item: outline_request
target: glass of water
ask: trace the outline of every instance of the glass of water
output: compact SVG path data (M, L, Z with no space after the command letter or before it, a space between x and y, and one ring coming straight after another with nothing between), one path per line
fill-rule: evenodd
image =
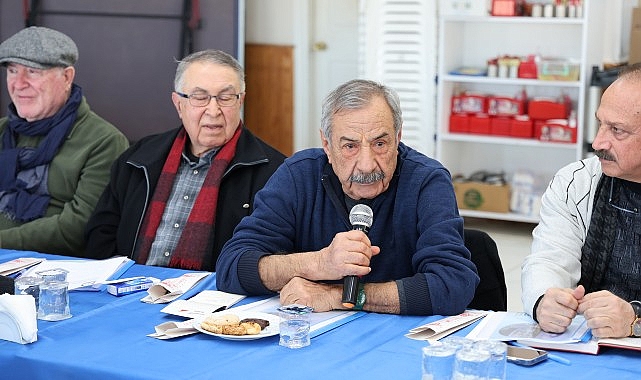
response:
M479 350L472 346L473 347L464 347L458 350L455 357L454 368L452 379L455 380L483 380L487 379L488 369L490 358L490 352L483 350Z
M39 304L39 299L40 287L44 281L38 277L21 277L16 279L14 283L14 294L19 295L31 295L35 300L36 310Z
M459 348L455 344L436 342L422 348L422 380L447 380L451 379L454 363L456 353Z
M279 345L294 349L305 347L310 345L310 328L311 324L310 319L310 314L314 311L311 307L295 304L283 306L278 309L280 311L281 321L279 326L280 334Z
M39 320L56 321L64 320L71 317L69 304L68 283L63 281L49 281L40 285L39 304L37 316Z
M506 380L507 346L503 341L490 340L482 340L475 343L475 349L487 351L490 355L490 358L488 368L488 379L493 380Z

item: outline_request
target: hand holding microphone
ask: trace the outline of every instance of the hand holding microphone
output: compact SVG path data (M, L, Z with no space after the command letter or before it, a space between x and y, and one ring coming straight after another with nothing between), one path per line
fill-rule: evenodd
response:
M360 230L367 234L367 233L373 222L373 212L371 208L364 204L357 204L350 210L349 219L353 230ZM345 276L343 285L342 302L343 306L347 308L353 308L357 303L359 283L359 277L354 275Z

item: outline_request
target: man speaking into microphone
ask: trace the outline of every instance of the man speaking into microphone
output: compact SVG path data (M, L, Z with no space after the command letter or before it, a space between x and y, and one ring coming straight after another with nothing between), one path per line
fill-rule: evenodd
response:
M307 304L319 312L347 308L384 313L420 315L451 315L461 313L472 299L479 279L463 240L463 219L459 216L450 173L438 162L401 143L402 119L399 98L391 88L369 80L352 80L341 85L329 94L323 103L320 135L323 147L299 151L285 161L256 196L253 212L239 223L231 239L225 244L217 262L217 289L228 292L252 295L267 295L279 293L282 304ZM367 232L352 225L349 218L350 210L359 203L370 207L374 216ZM353 275L358 279L353 302L343 302L344 285Z

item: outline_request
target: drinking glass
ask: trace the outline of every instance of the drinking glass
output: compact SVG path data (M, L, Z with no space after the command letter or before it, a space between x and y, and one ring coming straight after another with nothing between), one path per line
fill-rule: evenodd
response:
M451 379L454 363L456 353L458 349L457 345L437 342L422 348L422 380L447 380Z
M463 347L457 351L454 363L453 380L482 380L487 379L488 365L489 365L490 355L487 351L479 350L474 347Z
M30 295L35 298L35 303L36 309L38 308L40 287L43 282L41 278L37 277L22 277L14 280L14 294L19 295Z
M278 309L280 311L281 321L279 326L280 334L279 345L294 349L305 347L310 345L310 329L311 325L310 318L310 314L313 310L312 308L302 305L292 304L294 305L283 306Z
M506 380L507 350L507 345L503 342L495 340L482 340L475 343L475 347L477 350L486 351L489 353L490 357L488 365L488 371L487 378L490 380Z
M38 319L50 321L58 321L66 319L72 316L70 312L68 290L68 283L63 281L49 281L40 285L38 315Z

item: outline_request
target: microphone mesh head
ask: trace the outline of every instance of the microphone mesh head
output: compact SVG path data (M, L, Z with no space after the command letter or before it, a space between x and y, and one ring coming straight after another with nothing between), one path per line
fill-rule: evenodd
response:
M373 221L373 213L372 209L368 206L364 204L356 204L351 210L349 216L350 223L353 225L358 225L365 226L370 229Z

